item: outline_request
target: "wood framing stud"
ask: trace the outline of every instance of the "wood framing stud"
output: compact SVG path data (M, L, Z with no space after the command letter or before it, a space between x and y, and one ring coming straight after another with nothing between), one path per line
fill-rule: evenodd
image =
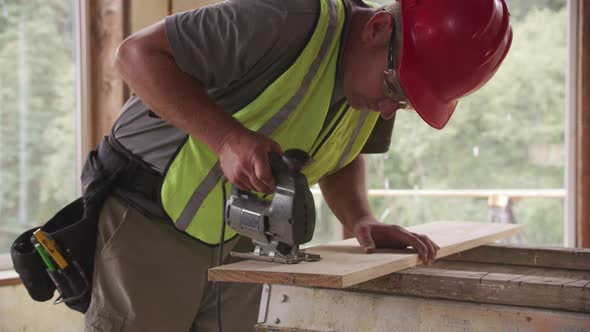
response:
M87 47L88 53L90 92L89 112L92 134L90 135L92 140L91 145L95 146L99 143L103 136L107 134L115 120L128 94L125 84L120 78L115 68L115 50L127 35L129 27L128 18L128 0L97 0L88 2L88 20L90 35Z

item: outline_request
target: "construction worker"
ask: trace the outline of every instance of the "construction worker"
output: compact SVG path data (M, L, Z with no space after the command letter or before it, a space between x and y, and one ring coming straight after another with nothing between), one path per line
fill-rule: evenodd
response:
M268 154L298 147L310 153L314 161L303 170L311 184L319 182L325 200L346 229L353 233L367 254L380 247L414 248L425 263L433 262L439 247L425 235L412 233L396 225L384 225L371 214L367 197L363 153L384 153L389 146L395 112L401 109L414 110L428 125L442 130L454 111L459 99L482 86L494 75L509 49L512 37L506 0L447 0L400 1L377 9L357 0L230 0L207 7L173 15L128 37L117 49L117 69L135 94L126 103L107 140L98 148L98 160L109 170L109 159L129 159L128 167L112 170L121 178L112 194L105 200L100 215L90 308L85 315L86 331L217 331L217 309L221 310L223 331L252 331L258 312L260 286L245 284L223 284L219 308L215 290L206 279L207 269L216 264L221 234L221 176L241 189L269 193L275 186L269 167ZM224 236L226 250L248 251L251 242L228 229Z

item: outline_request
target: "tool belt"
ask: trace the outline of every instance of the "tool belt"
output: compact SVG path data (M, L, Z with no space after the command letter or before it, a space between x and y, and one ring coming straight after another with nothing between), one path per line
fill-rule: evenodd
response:
M15 269L32 299L38 301L46 301L52 299L57 288L60 296L54 303L64 302L71 309L84 313L90 304L98 219L104 200L116 188L141 194L147 198L155 200L161 180L161 175L150 168L145 162L130 154L114 140L112 144L106 136L97 149L90 152L82 172L83 195L69 204L43 225L29 230L20 235L11 246L11 257Z

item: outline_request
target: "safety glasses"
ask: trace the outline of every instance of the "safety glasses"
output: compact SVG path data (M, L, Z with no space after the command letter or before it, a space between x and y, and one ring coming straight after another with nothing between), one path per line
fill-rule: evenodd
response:
M404 92L400 82L398 72L394 68L394 48L396 32L395 19L392 21L394 22L390 38L388 54L388 64L387 68L384 72L384 92L385 96L398 104L405 109L413 109L413 107L406 96L405 92Z

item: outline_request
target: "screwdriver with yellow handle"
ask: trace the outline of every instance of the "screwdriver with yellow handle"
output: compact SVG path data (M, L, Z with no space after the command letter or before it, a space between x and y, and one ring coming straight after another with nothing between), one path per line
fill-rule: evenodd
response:
M59 250L56 243L54 239L53 239L46 233L40 229L37 229L33 234L39 243L51 257L59 267L61 270L65 270L68 266L68 263Z

